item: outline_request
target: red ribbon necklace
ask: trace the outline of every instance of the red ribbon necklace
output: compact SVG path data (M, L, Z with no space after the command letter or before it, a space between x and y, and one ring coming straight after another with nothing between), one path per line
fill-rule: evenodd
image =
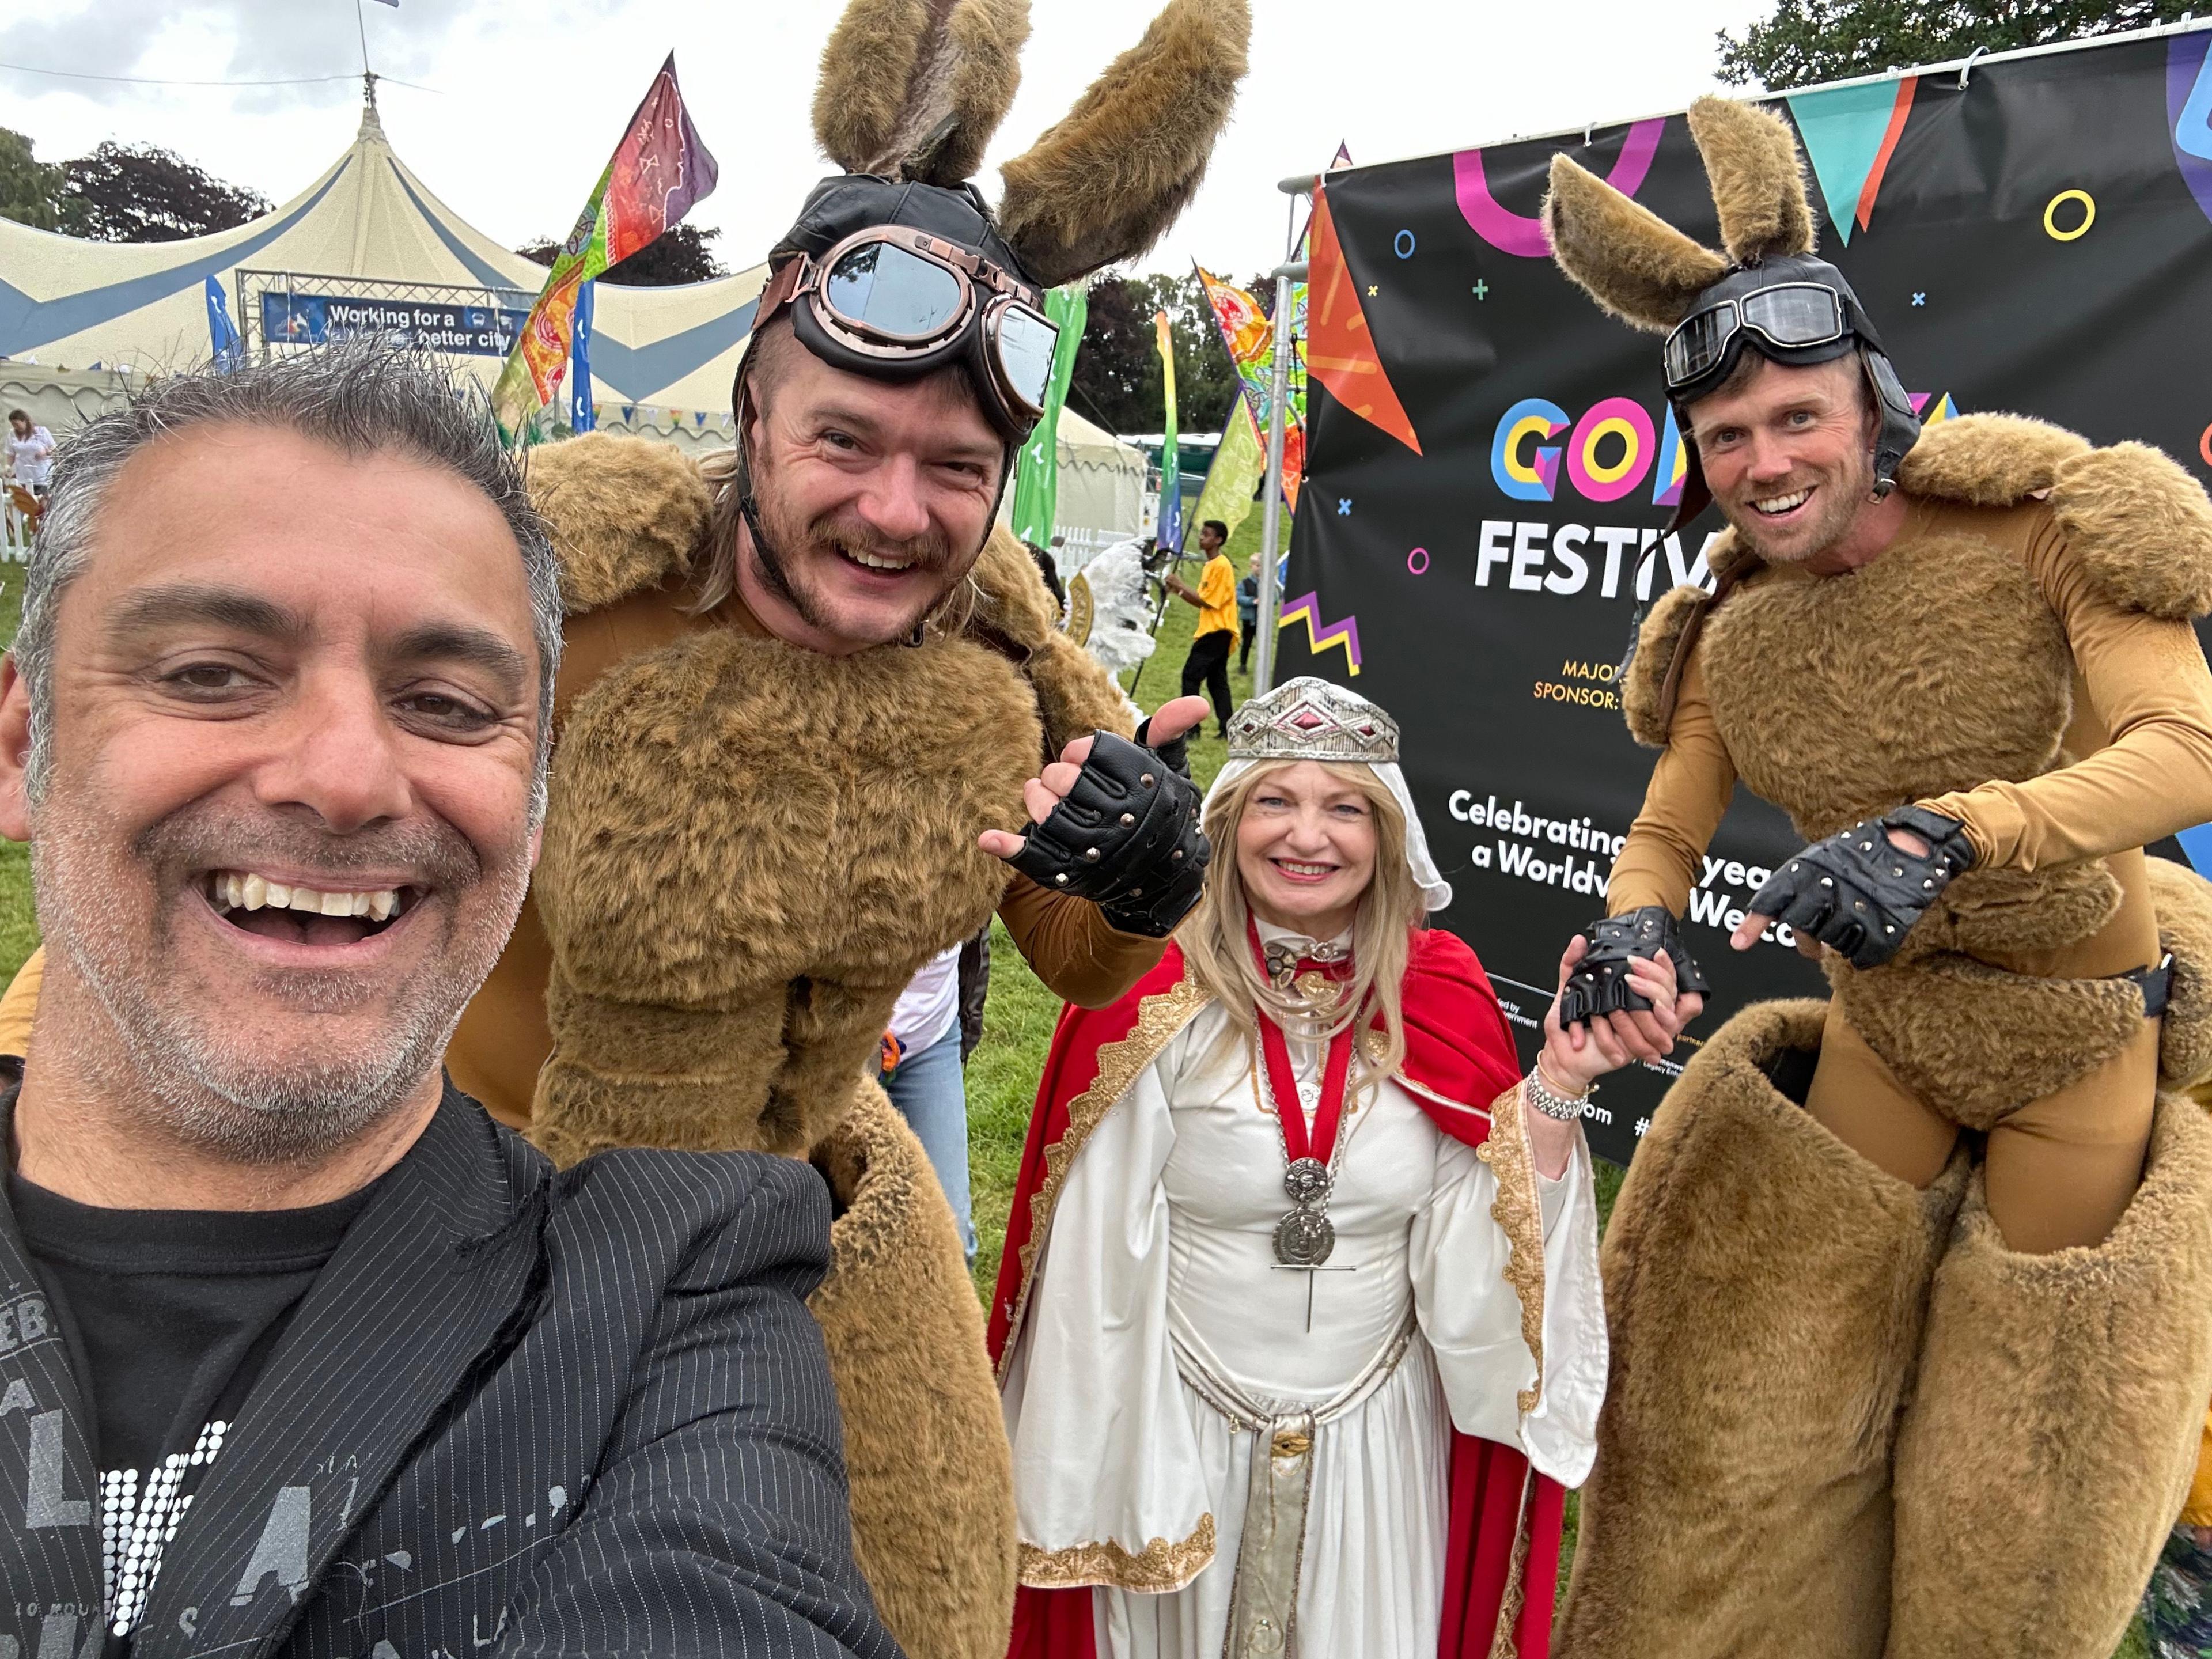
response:
M1329 1039L1320 1097L1310 1132L1282 1029L1264 1007L1255 1007L1266 1078L1281 1133L1286 1162L1285 1188L1295 1207L1278 1223L1273 1239L1278 1262L1286 1267L1313 1267L1324 1263L1333 1250L1336 1235L1325 1209L1333 1185L1332 1171L1345 1102L1357 1021L1350 1022ZM1271 977L1255 924L1248 918L1248 935L1264 977ZM1312 967L1328 975L1342 965L1301 961L1292 974Z

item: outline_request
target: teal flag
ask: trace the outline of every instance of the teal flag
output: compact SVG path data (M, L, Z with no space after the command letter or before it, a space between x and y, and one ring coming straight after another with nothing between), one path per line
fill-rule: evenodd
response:
M1039 547L1049 547L1056 520L1058 424L1087 319L1087 291L1079 283L1052 289L1046 295L1046 314L1059 330L1051 374L1040 421L1018 459L1011 520L1015 535Z

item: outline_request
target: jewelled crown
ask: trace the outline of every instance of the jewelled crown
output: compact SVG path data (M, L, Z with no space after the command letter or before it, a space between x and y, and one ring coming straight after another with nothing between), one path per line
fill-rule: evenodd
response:
M1314 760L1384 764L1399 759L1399 728L1395 720L1377 705L1341 687L1316 678L1300 677L1243 704L1229 721L1228 755L1230 761Z

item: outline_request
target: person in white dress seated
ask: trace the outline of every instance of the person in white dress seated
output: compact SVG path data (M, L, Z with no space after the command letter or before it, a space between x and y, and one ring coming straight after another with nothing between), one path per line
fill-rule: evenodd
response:
M1158 968L1111 1009L1062 1017L1029 1136L990 1326L1015 1465L1021 1584L1011 1653L1018 1659L1474 1659L1547 1653L1565 1491L1587 1476L1608 1369L1592 1172L1579 1119L1592 1079L1626 1060L1609 1032L1547 1029L1538 1066L1524 1076L1496 997L1468 947L1425 919L1449 902L1398 769L1396 724L1376 705L1322 680L1297 678L1238 710L1204 819L1214 850L1204 896ZM1672 967L1662 958L1631 969L1667 1041L1678 1030Z

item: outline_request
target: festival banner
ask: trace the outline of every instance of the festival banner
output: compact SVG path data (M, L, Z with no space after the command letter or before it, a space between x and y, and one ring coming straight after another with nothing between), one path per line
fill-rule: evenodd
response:
M1551 157L1562 150L1707 246L1719 239L1704 170L1680 115L1329 174L1313 216L1307 496L1296 520L1277 671L1352 683L1401 719L1408 781L1455 902L1440 919L1478 951L1530 1056L1571 936L1605 910L1609 867L1640 803L1654 759L1624 729L1616 677L1638 605L1676 582L1711 583L1704 556L1717 514L1662 538L1681 480L1680 437L1662 396L1657 340L1607 318L1551 263L1538 216ZM1819 252L1845 270L1927 422L1997 410L2040 416L2104 443L2142 439L2212 480L2212 22L1769 100L1798 131L1823 218ZM1716 990L1694 1038L1753 999L1826 994L1819 971L1778 940L1735 953L1727 938L1770 869L1800 845L1784 815L1741 792L1704 860L1684 933ZM1597 1096L1589 1131L1601 1154L1625 1163L1675 1065L1623 1073Z
M1161 467L1161 484L1155 537L1159 547L1180 553L1183 542L1176 386L1170 323L1164 310L1156 313L1158 346L1163 366L1164 396L1164 429Z
M1043 410L1030 441L1018 457L1011 522L1016 537L1040 547L1049 547L1055 526L1058 475L1058 425L1087 319L1087 289L1079 282L1051 289L1046 294L1045 313L1059 330Z
M1224 345L1238 374L1243 400L1259 427L1263 447L1270 419L1275 346L1273 324L1256 296L1194 264L1194 269L1211 306ZM1295 362L1286 380L1288 417L1285 433L1283 487L1285 501L1295 511L1304 471L1305 441L1303 374ZM1291 337L1301 340L1307 285L1299 283L1292 286Z
M562 247L494 389L492 404L509 442L522 442L535 428L539 412L555 403L569 364L574 318L581 285L655 240L715 188L718 166L700 139L684 105L672 52L662 65Z
M1249 410L1240 400L1231 410L1196 505L1193 520L1201 526L1211 519L1224 522L1231 538L1251 512L1266 471L1265 445Z

